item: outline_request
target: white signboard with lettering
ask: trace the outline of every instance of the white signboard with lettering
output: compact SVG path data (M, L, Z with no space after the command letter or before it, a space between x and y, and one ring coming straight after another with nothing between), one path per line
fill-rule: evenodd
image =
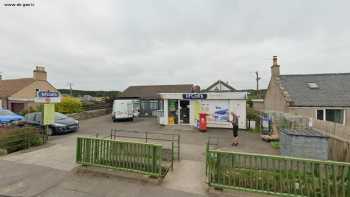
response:
M38 90L37 95L34 100L37 103L59 103L61 101L61 97L59 92L45 91L39 91Z

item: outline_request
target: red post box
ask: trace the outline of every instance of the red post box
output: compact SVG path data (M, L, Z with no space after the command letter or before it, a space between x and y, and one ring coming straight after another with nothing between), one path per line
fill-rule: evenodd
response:
M202 112L200 113L199 114L199 130L203 132L207 131L207 117L206 119L207 114L203 112Z

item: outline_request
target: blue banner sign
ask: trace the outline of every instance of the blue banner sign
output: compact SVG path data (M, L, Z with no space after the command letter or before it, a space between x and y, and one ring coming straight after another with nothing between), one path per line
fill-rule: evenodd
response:
M187 94L183 94L183 99L207 99L207 94L199 93L185 93Z
M60 97L59 92L42 91L39 91L37 94L39 98L42 97L47 97L45 98L49 97L52 98L56 98Z

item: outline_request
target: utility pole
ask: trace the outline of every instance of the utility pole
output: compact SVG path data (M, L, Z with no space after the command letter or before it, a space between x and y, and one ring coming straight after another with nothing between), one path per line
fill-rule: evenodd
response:
M73 96L72 89L73 84L70 82L68 84L70 91L70 95Z
M256 76L256 92L257 98L260 98L259 91L259 79L260 81L261 77L259 77L259 75L258 71L255 72Z

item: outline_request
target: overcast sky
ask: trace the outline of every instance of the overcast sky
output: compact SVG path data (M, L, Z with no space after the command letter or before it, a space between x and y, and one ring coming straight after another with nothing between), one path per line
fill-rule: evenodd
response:
M297 0L244 0L240 1L236 0L127 0L123 1L69 0L50 1L46 0L0 0L0 71L5 79L20 77L31 77L33 68L37 65L45 65L50 82L58 88L68 88L67 83L72 81L74 89L101 90L123 90L129 85L191 83L199 84L203 88L219 79L227 81L237 89L255 88L255 71L259 71L262 77L261 86L267 87L273 55L278 55L282 74L303 73L349 72L350 39L349 10L350 4L345 1ZM10 2L21 3L25 2L34 3L34 7L7 7L3 5Z

